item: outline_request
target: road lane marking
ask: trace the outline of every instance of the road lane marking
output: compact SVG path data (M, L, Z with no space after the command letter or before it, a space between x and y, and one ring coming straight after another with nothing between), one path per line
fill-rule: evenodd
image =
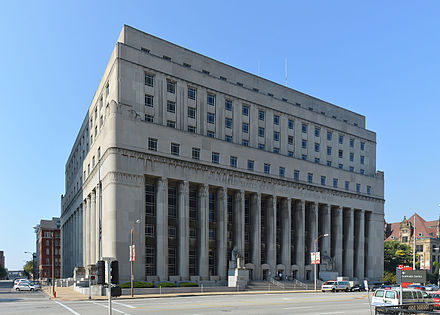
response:
M118 302L112 301L113 304L121 305L126 307L128 308L135 309L136 307L131 305L125 304Z
M310 306L306 306L300 307L300 306L298 307L291 307L285 308L283 309L288 310L303 309L310 309L314 307Z
M325 313L318 313L321 315L330 315L341 314L345 314L345 312L327 312Z
M103 305L99 303L92 301L91 302L91 303L98 305L107 309L108 309L108 305ZM112 307L112 311L113 311L127 315L129 315L129 314L122 311L116 309Z
M81 315L69 307L57 301L54 301L54 302L70 311L72 313L76 315Z

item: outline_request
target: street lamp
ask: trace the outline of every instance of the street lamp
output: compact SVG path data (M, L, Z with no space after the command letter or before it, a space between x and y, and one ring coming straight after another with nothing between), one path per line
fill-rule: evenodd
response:
M138 218L133 224L131 230L131 238L130 255L130 259L131 275L130 279L131 293L131 297L135 296L134 295L133 284L133 277L134 279L133 270L134 251L133 244L133 235L135 224L140 222L140 220Z
M32 252L28 252L26 251L23 253L27 254L31 254L32 256L32 280L35 281L35 254Z
M317 237L314 241L314 250L315 256L314 273L314 289L316 292L317 288L317 273L316 260L317 242L319 239L319 238L328 236L330 235L326 233L326 234L321 235Z

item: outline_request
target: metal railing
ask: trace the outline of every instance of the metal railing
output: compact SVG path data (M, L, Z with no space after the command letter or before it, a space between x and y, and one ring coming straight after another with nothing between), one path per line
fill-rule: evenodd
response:
M439 312L433 311L434 309L434 304L423 303L420 303L416 304L409 304L390 306L376 306L375 309L375 315L392 314L428 314L439 314Z
M271 283L276 286L283 289L284 291L285 287L284 283L281 282L274 279L275 278L270 278L270 283Z

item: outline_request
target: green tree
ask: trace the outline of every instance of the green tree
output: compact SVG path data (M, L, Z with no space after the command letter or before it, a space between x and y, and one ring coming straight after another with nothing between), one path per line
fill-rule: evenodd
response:
M390 272L385 271L382 276L381 281L388 284L392 284L396 283L396 275Z
M0 280L3 280L7 278L8 274L6 270L6 269L1 266L0 267Z
M384 271L390 273L395 274L397 266L401 264L404 265L410 265L412 262L412 252L410 247L397 241L384 241Z
M23 268L24 269L24 273L27 278L30 278L33 273L33 261L31 260L29 261L27 261Z

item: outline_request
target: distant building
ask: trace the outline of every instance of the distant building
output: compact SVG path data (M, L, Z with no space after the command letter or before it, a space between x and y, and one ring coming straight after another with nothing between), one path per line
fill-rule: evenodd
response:
M0 251L0 266L4 268L5 268L5 262L4 251Z
M13 280L19 278L24 278L25 276L24 270L13 270L9 271L8 269L8 278L9 280Z
M398 241L407 244L413 249L414 239L415 238L416 261L420 263L420 269L423 269L433 271L433 262L439 263L440 259L440 218L432 221L426 221L416 213L408 219L404 215L404 219L400 222L392 223L385 223L385 241ZM414 225L415 227L415 236L414 233Z
M35 228L36 237L37 267L38 273L37 277L41 279L46 278L52 278L52 266L55 265L55 279L60 277L61 264L60 255L60 218L54 217L50 220L41 220L39 224Z

